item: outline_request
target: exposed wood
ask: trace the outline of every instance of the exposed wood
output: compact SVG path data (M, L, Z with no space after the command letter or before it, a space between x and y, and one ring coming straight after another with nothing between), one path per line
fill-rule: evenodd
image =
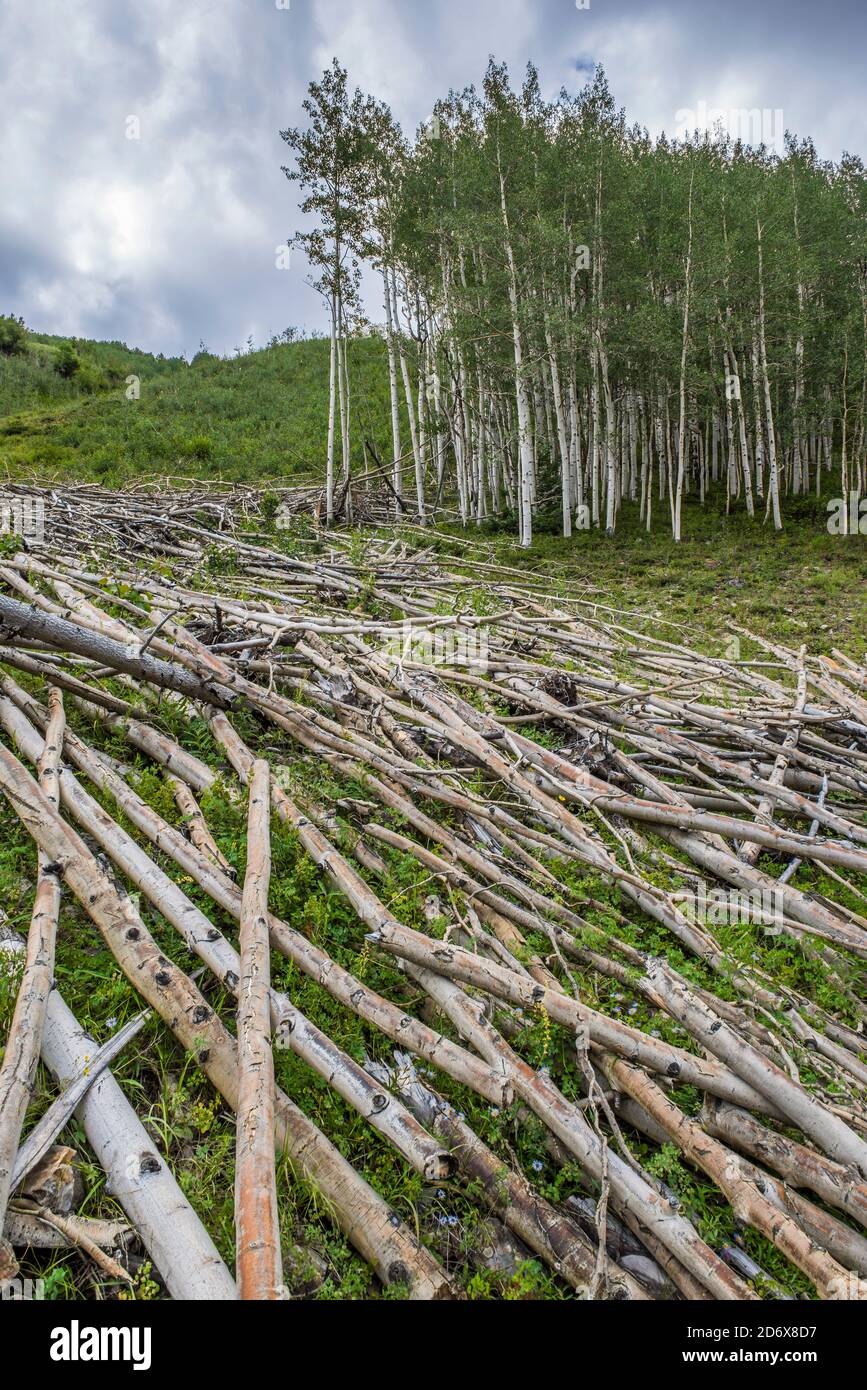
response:
M246 876L243 889L240 928L240 980L238 990L238 1055L240 1076L237 1121L235 1198L238 1283L242 1300L280 1300L283 1291L282 1266L274 1149L274 1068L271 1044L270 991L270 945L268 925L268 899L271 871L270 826L270 768L266 761L257 761L252 771L249 794Z

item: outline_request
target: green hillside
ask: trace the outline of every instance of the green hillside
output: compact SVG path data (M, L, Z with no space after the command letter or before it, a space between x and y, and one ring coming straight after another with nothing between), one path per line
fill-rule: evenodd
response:
M154 476L177 475L230 481L323 478L327 435L329 343L318 338L273 346L225 360L203 351L191 362L143 353L119 343L101 343L28 334L25 352L0 358L0 471L11 476L89 480L116 486ZM363 338L350 343L353 401L354 466L362 470L365 436L384 457L390 447L390 416L384 346L378 338ZM70 378L60 375L61 353L72 350L81 364ZM127 379L132 374L140 379L140 399L127 399Z

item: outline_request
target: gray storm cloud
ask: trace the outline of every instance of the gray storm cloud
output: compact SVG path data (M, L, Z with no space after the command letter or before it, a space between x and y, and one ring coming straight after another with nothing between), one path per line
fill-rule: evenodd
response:
M867 6L847 0L821 4L732 0L724 6L650 0L593 0L582 10L571 0L235 0L76 0L5 0L0 12L0 312L19 312L35 330L114 339L168 354L191 353L203 339L213 351L228 352L252 335L257 344L289 325L322 328L321 307L296 256L289 271L277 269L276 250L298 227L293 190L279 171L286 154L278 130L301 121L305 87L336 54L349 68L352 82L388 101L408 130L425 120L436 97L480 79L491 51L519 73L530 58L539 66L546 93L580 86L596 62L604 63L617 102L650 133L676 133L686 114L755 109L782 111L785 127L813 137L822 156L836 159L845 149L867 156L867 126L862 95Z

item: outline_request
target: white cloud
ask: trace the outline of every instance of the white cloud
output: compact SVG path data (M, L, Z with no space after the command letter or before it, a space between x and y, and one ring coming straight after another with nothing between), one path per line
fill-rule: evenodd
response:
M0 311L17 311L41 330L118 337L158 351L195 350L201 336L215 349L229 350L249 334L322 323L318 297L306 287L299 259L287 275L275 271L273 249L297 228L296 191L279 173L288 153L277 132L302 121L305 86L337 55L349 68L351 80L389 103L410 132L428 116L436 97L482 79L490 52L507 61L518 81L529 58L538 64L546 93L583 83L588 62L603 61L618 105L653 132L674 129L677 109L697 105L782 107L791 128L813 135L822 155L836 158L844 148L867 154L861 66L867 20L857 0L836 0L837 22L806 0L732 0L726 7L696 6L688 0L591 0L591 10L578 11L570 0L292 0L288 11L267 0L142 0L125 7L108 0L4 0L0 13L0 155L5 195L0 202ZM126 120L138 116L141 139L126 139Z

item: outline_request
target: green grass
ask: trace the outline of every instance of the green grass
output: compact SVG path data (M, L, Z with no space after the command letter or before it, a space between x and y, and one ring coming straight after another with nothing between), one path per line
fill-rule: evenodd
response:
M614 539L595 532L578 532L567 542L555 529L538 529L530 552L520 549L509 521L463 531L451 526L431 539L441 554L465 573L484 574L474 567L474 557L515 567L529 579L543 580L550 599L582 599L597 606L597 617L723 658L732 640L730 621L797 651L803 642L813 654L838 647L857 660L867 652L867 536L833 536L827 532L826 498L788 499L781 534L738 511L727 517L721 509L687 500L684 509L684 538L678 547L673 544L666 514L658 507L651 534L640 525L637 507L625 506ZM758 649L742 638L742 657L762 656ZM491 601L483 581L479 589L479 602Z

